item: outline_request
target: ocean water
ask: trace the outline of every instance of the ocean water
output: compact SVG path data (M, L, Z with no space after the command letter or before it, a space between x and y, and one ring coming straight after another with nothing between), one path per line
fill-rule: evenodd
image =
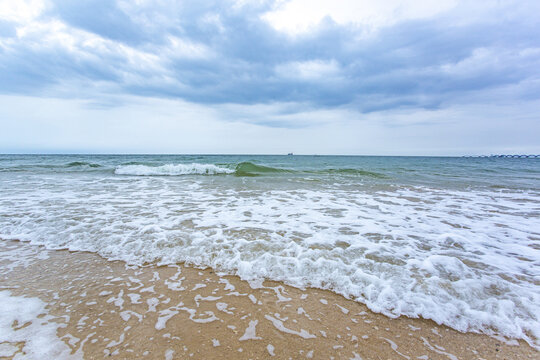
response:
M108 259L120 259L132 264L184 262L199 266L208 266L251 280L274 279L296 286L328 289L365 304L371 309L389 316L423 317L462 331L469 331L522 339L540 349L540 159L312 156L86 155L0 155L0 238L25 240L52 249L81 250L95 252Z

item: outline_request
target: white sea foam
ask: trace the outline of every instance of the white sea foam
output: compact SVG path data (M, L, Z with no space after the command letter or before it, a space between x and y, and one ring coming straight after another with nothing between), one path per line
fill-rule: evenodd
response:
M53 359L80 359L82 354L78 353L71 355L71 349L63 342L57 338L56 334L59 324L55 322L53 317L47 314L45 307L45 303L36 298L29 298L14 296L8 291L0 291L0 341L3 345L0 355L9 358L21 359L25 358L36 359L44 358ZM16 343L22 343L24 344L20 350ZM14 328L13 324L17 324Z
M305 189L288 182L278 191L275 184L268 186L259 178L213 177L149 177L43 176L12 175L3 179L0 188L0 237L26 240L52 248L93 251L109 259L121 259L133 264L156 261L169 264L181 262L210 266L251 280L269 278L301 287L312 286L331 290L365 303L370 309L394 317L402 315L428 318L462 331L472 331L523 339L540 349L540 295L537 284L540 273L540 247L539 194L534 192L482 190L463 191L415 186L387 188L377 190L333 184Z
M252 320L254 321L250 321L248 326L245 331L244 335L240 338L239 337L239 341L252 340L260 340L263 338L256 336L256 327L258 323L258 320Z
M194 163L190 164L169 164L158 166L134 165L125 165L116 167L115 174L122 175L151 176L167 176L190 175L205 175L228 174L233 174L235 170L217 166L213 164L203 164Z

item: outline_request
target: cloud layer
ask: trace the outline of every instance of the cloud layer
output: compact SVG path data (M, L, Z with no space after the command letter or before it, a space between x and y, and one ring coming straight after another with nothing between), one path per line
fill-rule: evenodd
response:
M292 36L275 29L263 18L272 11L274 4L224 1L160 2L161 6L142 1L138 7L122 1L88 0L76 1L61 0L32 8L44 9L18 21L3 21L1 69L7 80L2 82L2 91L8 93L62 91L55 86L86 83L90 86L133 94L180 98L199 103L233 103L304 102L317 106L350 105L364 112L405 106L436 107L466 100L471 93L525 83L518 96L531 96L536 87L526 83L538 81L540 65L540 36L531 36L540 30L539 15L531 15L532 7L509 3L479 7L485 14L468 14L468 6L456 7L431 17L417 20L407 20L369 32L357 23L338 24L326 16L311 31Z
M282 1L258 0L171 1L39 0L16 1L0 0L0 94L90 100L96 106L115 107L122 96L136 96L177 100L205 106L218 107L232 119L273 127L296 127L309 125L293 120L295 113L337 111L351 116L407 110L413 112L506 104L510 107L537 100L540 92L540 36L540 3L536 1L442 1L437 5L421 5L417 2L394 0L384 2L336 0L335 7L314 11L313 3L302 0ZM255 108L273 116L251 112Z

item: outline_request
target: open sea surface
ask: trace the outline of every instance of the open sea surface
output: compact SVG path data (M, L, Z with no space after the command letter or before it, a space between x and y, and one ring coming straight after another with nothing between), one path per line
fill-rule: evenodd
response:
M168 264L181 262L215 268L254 282L264 279L278 280L299 287L314 287L327 289L364 303L372 310L390 316L424 317L459 330L523 339L540 349L540 159L331 156L139 155L0 155L0 239L21 239L51 249L69 249L95 252L108 259L120 259L132 264Z

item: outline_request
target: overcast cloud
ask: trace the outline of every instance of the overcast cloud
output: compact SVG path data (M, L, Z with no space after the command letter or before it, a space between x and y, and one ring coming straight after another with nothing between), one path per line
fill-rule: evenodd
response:
M424 5L417 1L302 1L176 1L34 0L20 1L0 0L0 124L5 129L0 136L0 151L7 152L230 152L264 153L269 152L383 154L454 154L508 152L540 152L540 1L445 1Z

